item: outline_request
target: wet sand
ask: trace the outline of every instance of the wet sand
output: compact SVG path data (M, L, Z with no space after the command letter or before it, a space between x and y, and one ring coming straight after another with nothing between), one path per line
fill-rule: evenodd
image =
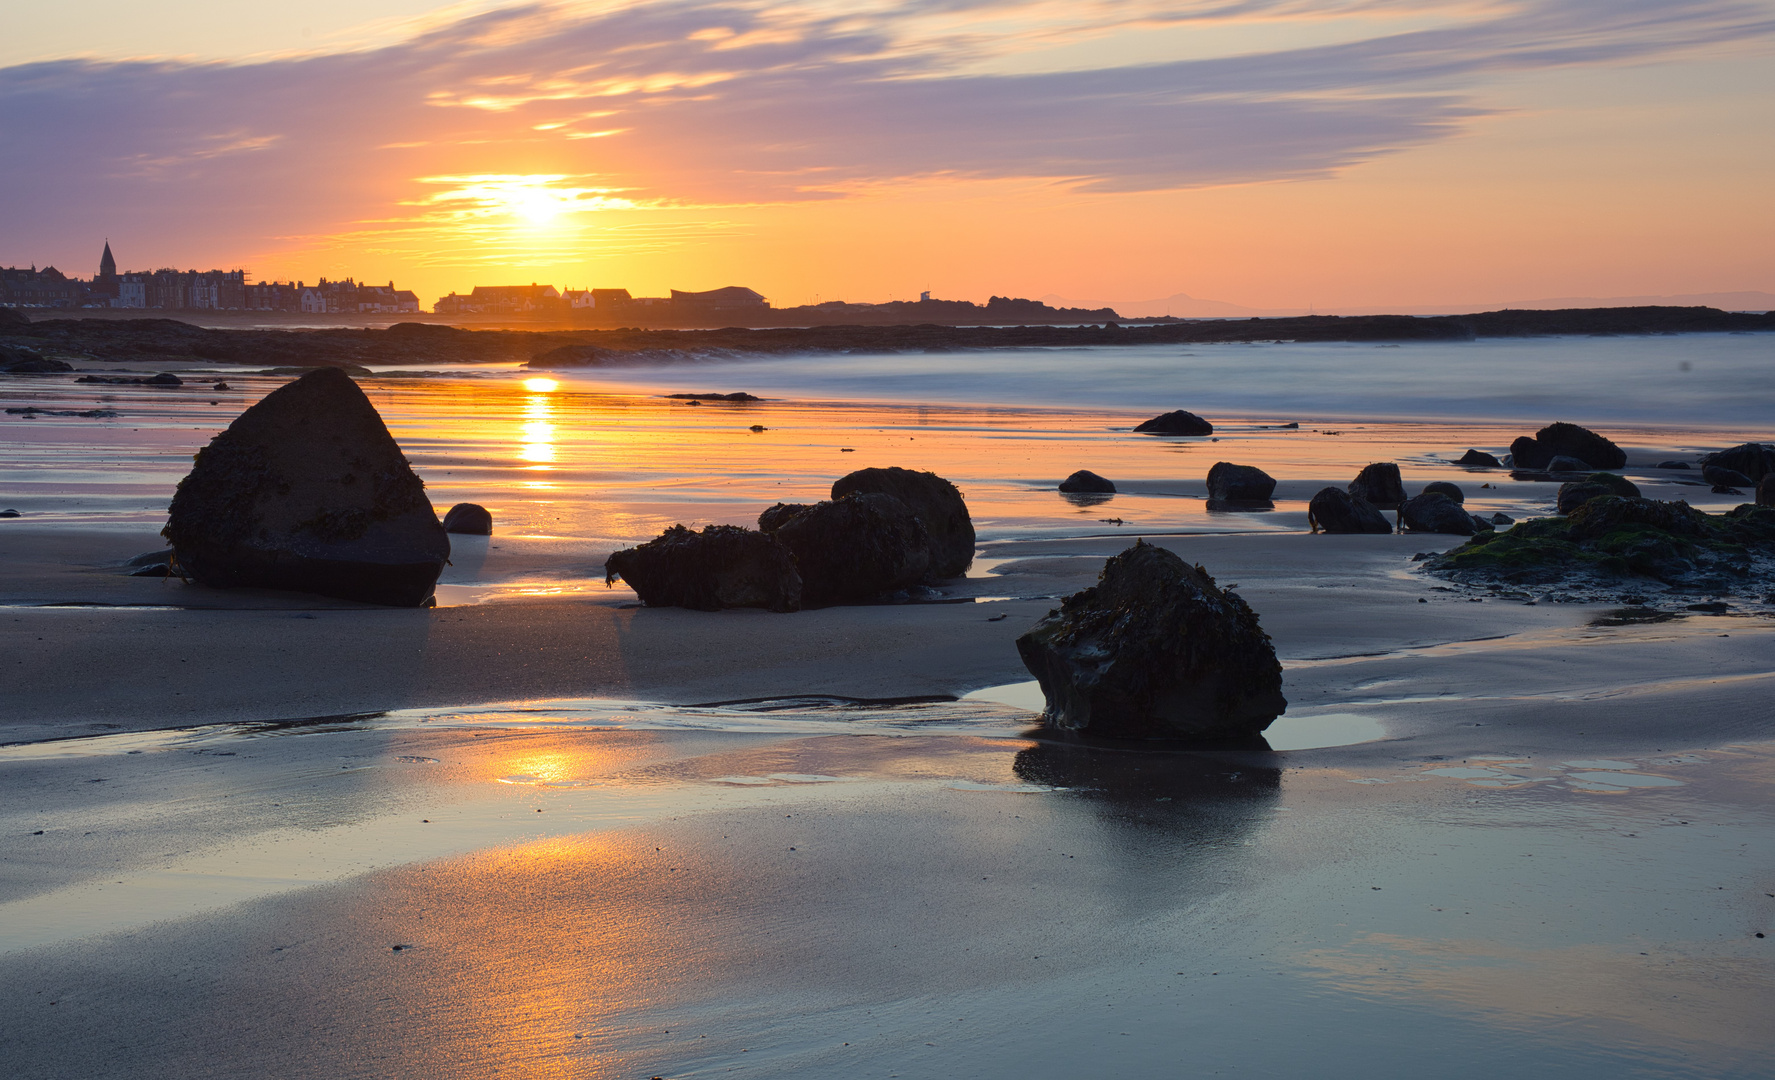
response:
M1655 596L1666 621L1634 622L1552 591L1456 590L1418 572L1411 557L1459 538L1308 536L1298 504L1318 483L1347 481L1346 458L1404 459L1411 484L1452 474L1407 446L1459 445L1469 433L1426 428L1407 445L1395 427L1322 463L1272 451L1285 486L1274 514L1213 516L1185 493L1118 496L1108 507L1071 505L1029 484L981 481L981 560L933 602L776 614L641 609L596 571L621 528L525 529L460 545L438 608L402 611L121 576L124 559L157 546L149 520L111 502L91 521L70 505L4 523L0 664L0 1061L17 1077L970 1076L1198 1075L1747 1077L1767 1075L1775 969L1775 801L1775 619L1765 598L1734 595L1717 615ZM1138 534L1203 564L1253 603L1285 664L1287 751L1167 754L1053 742L1022 712L1014 638ZM1551 500L1551 486L1515 484L1495 495L1475 473L1469 497L1519 514ZM1112 440L1097 432L1024 441L1039 469ZM1138 452L1185 480L1215 447L1141 443ZM824 458L800 449L775 460L813 483ZM940 450L959 462L993 432L974 429ZM165 471L178 454L171 442L140 460ZM1253 431L1238 457L1280 445ZM1692 490L1641 472L1654 494ZM1671 449L1647 439L1635 460Z

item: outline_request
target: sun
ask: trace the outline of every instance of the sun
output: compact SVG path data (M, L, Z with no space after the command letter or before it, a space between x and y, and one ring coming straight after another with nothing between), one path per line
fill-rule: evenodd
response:
M514 215L536 225L544 225L553 222L563 210L563 201L557 193L538 188L513 190L507 197L507 209Z

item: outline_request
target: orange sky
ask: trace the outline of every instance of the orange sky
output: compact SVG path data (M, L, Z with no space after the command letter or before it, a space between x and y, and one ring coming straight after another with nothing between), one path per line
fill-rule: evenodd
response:
M1263 309L1475 306L1541 298L1775 290L1775 2L1567 0L1425 4L1389 0L916 4L684 2L435 6L420 0L367 0L286 11L217 22L211 6L178 0L148 17L115 0L84 0L88 21L27 20L0 50L0 184L0 264L48 263L88 275L107 236L124 266L247 267L255 277L393 279L430 302L446 291L512 281L627 288L641 295L745 283L784 306L818 300L1049 295L1098 304L1188 295Z

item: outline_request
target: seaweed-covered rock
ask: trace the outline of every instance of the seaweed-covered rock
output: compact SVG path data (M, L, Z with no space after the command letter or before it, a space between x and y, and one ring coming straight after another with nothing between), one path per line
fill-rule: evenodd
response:
M1514 467L1527 470L1545 469L1555 456L1568 456L1587 463L1584 472L1593 469L1619 469L1626 465L1626 455L1616 444L1601 435L1580 426L1563 422L1556 422L1540 429L1533 437L1520 437L1512 442L1511 451Z
M1442 481L1435 481L1425 485L1421 493L1441 493L1457 504L1464 504L1464 493L1460 487L1452 482Z
M1088 470L1077 470L1058 485L1058 490L1063 493L1098 494L1114 494L1117 490L1113 482Z
M854 492L872 492L891 495L907 506L921 521L929 538L929 577L935 580L950 579L964 574L973 561L976 535L965 501L953 483L930 472L891 467L863 469L850 473L833 484L831 495L836 500Z
M1042 721L1052 728L1111 737L1208 741L1251 739L1285 710L1281 667L1254 611L1235 593L1220 590L1201 566L1192 567L1172 552L1141 542L1107 561L1098 584L1073 595L1017 641L1020 656L1041 685L1047 702Z
M1259 468L1219 461L1209 471L1206 481L1209 501L1231 503L1267 503L1271 501L1277 481Z
M1203 436L1212 434L1214 429L1211 423L1200 416L1184 410L1174 410L1143 422L1132 429L1137 433L1172 435Z
M758 520L758 526L761 532L773 533L783 524L796 515L810 508L811 504L796 504L778 503L760 513Z
M1775 472L1775 444L1746 443L1704 456L1702 460L1704 465L1731 470L1745 476L1750 483L1759 482L1764 476Z
M1635 484L1620 475L1604 471L1593 473L1586 477L1584 482L1600 484L1608 488L1611 494L1620 496L1637 498L1641 496L1641 492Z
M1469 448L1456 464L1471 467L1482 467L1497 468L1502 467L1502 462L1496 457L1488 453Z
M1405 502L1399 515L1405 528L1415 532L1470 536L1477 530L1473 516L1469 514L1457 503L1440 492L1427 491Z
M606 561L606 583L619 577L633 588L644 604L656 607L672 606L708 611L751 606L779 612L799 611L802 600L802 580L791 552L773 536L736 526L710 525L699 533L676 524L659 537L637 547L616 551Z
M1316 532L1336 533L1389 534L1394 530L1379 510L1365 500L1335 487L1325 487L1314 495L1309 503L1309 526Z
M1673 586L1717 591L1726 582L1746 583L1775 580L1775 509L1746 505L1719 516L1705 514L1680 501L1671 502L1603 494L1582 503L1565 516L1522 522L1506 533L1485 533L1426 564L1432 571L1459 581L1555 582L1590 573L1601 578L1645 577Z
M319 370L278 388L244 412L197 454L192 472L177 486L165 531L184 574L214 587L257 587L291 590L394 606L418 606L430 598L449 551L449 541L417 477L369 400L349 377L334 369Z
M817 503L785 518L777 517L770 534L793 553L802 581L802 602L809 607L868 601L916 585L926 578L930 567L930 539L922 521L903 501L881 492L853 492L839 499Z
M1378 509L1398 509L1407 499L1398 465L1389 461L1365 466L1347 488L1350 495L1362 499Z
M442 521L446 532L454 534L473 535L492 535L492 520L490 512L479 504L467 503L460 503L451 507Z

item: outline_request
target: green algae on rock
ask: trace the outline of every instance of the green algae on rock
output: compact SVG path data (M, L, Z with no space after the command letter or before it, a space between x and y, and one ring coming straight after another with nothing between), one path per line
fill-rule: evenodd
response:
M1720 515L1708 515L1682 502L1602 494L1579 505L1568 516L1542 518L1523 522L1506 532L1480 534L1458 548L1425 562L1427 571L1464 583L1496 582L1542 584L1588 575L1597 579L1642 578L1655 580L1677 589L1725 590L1775 578L1775 509L1746 504Z

